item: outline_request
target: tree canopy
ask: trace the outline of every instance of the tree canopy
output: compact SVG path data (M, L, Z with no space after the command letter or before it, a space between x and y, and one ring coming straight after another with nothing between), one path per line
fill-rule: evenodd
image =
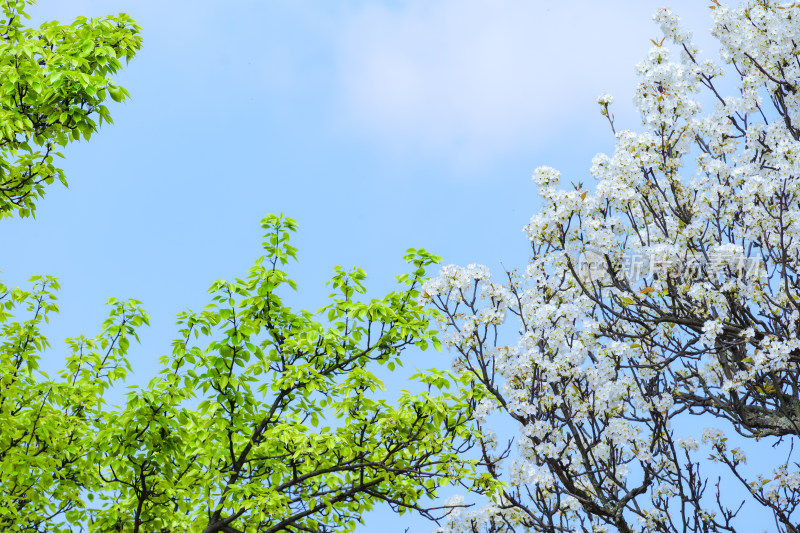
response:
M405 257L412 270L398 277L398 289L378 299L365 300L364 270L335 268L329 303L316 311L292 311L283 294L298 286L281 268L297 256L288 239L298 224L289 217L270 215L263 220L265 253L242 280L213 282L212 301L202 312L179 315L179 334L158 375L145 387L134 387L122 409L105 404L108 389L121 386L130 370L131 341L150 319L138 300L109 299L110 313L95 337L67 338L63 367L54 378L41 371L42 357L59 357L63 348L51 346L41 328L57 311L58 280L49 276L34 276L28 289L0 287L0 528L11 531L63 532L80 530L142 532L349 531L379 502L402 513L412 509L432 517L425 505L442 485L471 478L471 463L456 454L469 446L469 406L446 391L453 381L444 373L420 376L422 393L403 392L393 404L376 398L383 385L373 372L381 364L393 370L406 347L440 346L429 326L430 314L417 299L426 268L440 259L422 250L409 249ZM49 21L36 30L23 27L29 1L4 0L0 53L0 218L32 215L46 187L57 179L67 184L63 171L53 163L59 147L78 139L88 140L103 122L111 122L105 99L122 100L129 94L109 78L142 46L137 23L127 15L77 20L68 26Z
M242 279L214 281L208 306L178 315L178 335L149 384L133 387L121 408L105 404L109 389L121 386L130 370L131 342L151 319L137 300L110 299L108 317L94 337L67 338L63 368L53 377L43 372L42 358L60 354L43 333L43 325L58 312L56 278L36 275L25 290L0 285L0 528L33 532L120 531L141 533L342 532L354 530L366 512L380 504L434 518L445 512L440 532L740 532L766 516L778 532L800 532L800 464L793 455L800 424L800 3L745 0L734 8L712 0L713 34L720 44L719 60L705 59L676 15L666 8L654 15L663 33L637 68L641 79L635 94L642 130L617 129L610 94L597 100L617 141L612 155L598 154L590 171L595 181L565 183L554 168L540 167L533 175L543 206L525 228L531 247L530 263L495 280L484 265L445 266L438 277L426 281L427 270L441 259L421 249L408 249L396 290L368 299L364 270L335 268L327 301L315 311L293 309L291 294L299 288L285 269L298 257L290 239L298 223L280 214L263 218L264 252ZM32 215L48 184L67 179L54 162L59 147L90 136L111 118L104 102L128 96L111 78L141 47L140 27L126 15L23 27L29 1L2 0L0 57L0 218ZM452 371L430 370L417 376L422 392L402 392L392 401L380 400L380 368L394 370L405 350L440 346L434 319L446 329L442 342L456 354ZM437 509L429 502L449 483L461 484L481 506L458 496ZM511 423L515 439L501 443Z
M109 97L115 101L124 100L128 94L124 88L115 84L111 76L120 70L123 61L129 61L141 47L140 27L126 14L90 19L79 17L69 26L47 21L37 29L25 27L26 9L34 0L3 0L0 5L3 14L0 29L0 219L18 214L24 217L34 213L37 200L43 196L46 186L57 180L68 185L62 169L55 165L54 158L63 156L58 150L73 140L89 139L102 123L112 121L106 102Z
M543 206L525 228L531 244L531 261L522 271L510 270L497 282L483 266L449 266L425 286L423 296L442 312L458 369L488 394L475 408L483 432L483 471L507 484L502 494L478 511L453 513L448 531L636 531L691 532L752 530L753 520L771 519L776 532L800 531L800 466L791 451L800 433L800 46L800 4L749 0L733 8L713 1L713 34L719 42L721 62L703 58L676 15L664 8L654 15L663 32L638 68L641 79L634 98L642 119L643 131L617 130L607 94L598 101L617 138L613 154L596 156L591 171L595 184L563 183L559 171L543 166L534 175ZM504 418L518 427L516 445L501 446L488 430ZM748 455L768 467L755 472L746 466Z
M297 224L290 218L270 216L264 220L266 254L257 260L246 279L212 284L212 303L201 312L180 315L180 337L174 342L172 356L163 358L164 370L148 387L131 395L123 411L102 413L97 430L94 460L100 468L100 506L81 513L98 530L231 532L238 531L350 531L376 503L386 502L399 511L421 510L421 499L434 496L439 485L469 476L468 463L457 457L455 447L467 437L470 425L467 406L454 405L450 393L436 394L450 383L443 379L428 379L430 392L402 394L393 404L373 397L384 386L371 369L380 364L393 368L405 347L437 342L428 329L428 314L415 299L426 267L438 259L422 250L409 250L406 259L414 270L399 277L402 289L363 303L356 296L365 293L363 269L338 269L331 281L331 302L316 312L292 312L279 294L296 285L280 267L296 255L288 239Z
M51 277L35 277L30 291L0 287L2 355L0 405L0 482L0 525L22 531L73 531L73 526L85 526L91 531L225 531L352 531L364 512L383 502L402 512L413 509L432 517L425 505L441 485L471 478L470 463L456 454L470 437L469 408L444 391L452 383L445 375L420 376L428 392L402 394L393 404L373 397L384 386L371 369L380 364L393 369L405 347L439 342L428 328L429 315L415 299L427 266L439 259L421 250L409 250L406 259L414 270L399 277L401 290L362 303L356 296L365 293L363 269L338 269L331 281L331 302L316 312L292 312L279 294L297 285L279 268L296 256L288 238L297 226L291 218L271 215L264 219L266 255L258 259L245 280L214 282L212 302L201 312L180 314L180 337L174 341L172 355L161 358L165 369L146 386L130 392L124 409L109 408L103 400L107 388L125 378L130 366L126 358L137 329L150 320L137 301L110 300L111 313L96 337L66 339L71 352L57 380L39 372L39 353L49 345L39 326L57 309L54 302L58 283ZM13 310L23 307L28 319L14 321Z

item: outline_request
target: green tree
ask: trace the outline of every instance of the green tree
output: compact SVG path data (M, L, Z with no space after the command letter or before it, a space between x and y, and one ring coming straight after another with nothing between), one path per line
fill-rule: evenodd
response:
M46 22L37 29L23 27L23 19L30 18L24 9L35 0L1 0L0 5L3 15L0 25L0 219L17 214L24 217L34 213L36 201L44 195L46 185L52 184L56 179L67 185L63 171L54 164L54 157L62 157L59 148L74 140L89 139L102 122L112 122L109 111L104 103L109 97L118 102L128 97L127 91L114 83L110 77L121 68L123 58L127 63L141 47L140 27L126 14L90 19L79 17L71 25L61 25L57 22Z
M258 259L245 280L215 282L211 287L212 303L199 313L180 314L180 337L174 342L172 356L161 359L166 369L145 388L130 394L125 410L102 415L95 461L101 466L105 490L99 493L103 504L82 514L99 530L231 532L238 531L349 531L375 503L384 501L403 511L419 507L420 497L434 496L438 485L466 475L464 462L455 455L454 444L468 435L466 407L449 405L450 394L403 394L394 406L371 397L384 386L370 368L381 364L393 369L403 348L438 342L428 329L429 314L415 300L427 266L439 260L423 250L409 250L405 258L414 270L400 277L401 290L362 303L364 271L337 269L331 281L331 302L314 313L291 311L279 293L297 285L279 268L296 255L288 240L296 225L292 219L271 215L264 220L266 254ZM429 379L432 390L448 386L446 378Z
M452 383L445 373L425 375L426 393L403 393L393 405L373 397L384 386L372 371L380 364L393 369L405 347L439 345L429 326L430 314L416 300L426 267L439 260L423 250L410 249L405 257L413 271L399 277L399 289L379 299L360 301L357 296L365 293L363 269L335 269L330 303L315 312L292 312L279 293L296 285L280 267L296 257L288 236L297 228L293 219L271 215L262 221L266 231L265 252L245 278L211 285L212 303L201 312L180 314L180 336L173 344L172 356L161 358L165 369L145 387L131 392L124 409L105 410L101 397L110 384L125 377L128 366L125 356L136 328L149 320L137 301L110 301L113 311L97 337L68 339L72 352L59 382L37 377L37 353L48 344L37 327L55 309L53 291L59 287L53 278L35 278L35 291L4 291L2 370L0 457L0 527L34 531L72 531L70 524L84 526L93 531L225 532L246 531L352 531L363 514L381 501L401 512L414 509L431 516L420 500L434 496L441 485L470 479L471 464L457 455L468 447L470 407L445 390ZM10 322L10 309L25 304L32 317L22 322Z
M297 228L293 219L270 215L264 220L266 253L243 280L214 282L212 303L201 312L180 314L180 336L163 362L164 370L145 387L131 392L123 409L109 410L103 398L109 387L121 384L130 369L126 356L138 328L150 319L137 300L110 300L111 313L96 336L67 339L65 366L53 379L39 369L40 360L49 343L40 328L57 310L58 281L46 275L32 278L29 290L0 288L0 530L42 532L102 531L167 532L306 531L352 531L364 512L383 501L402 513L412 508L430 517L422 502L445 483L470 480L472 464L459 457L470 441L470 404L445 391L454 381L446 372L420 376L428 392L402 394L394 405L374 398L383 385L372 371L381 364L393 370L404 348L440 346L428 323L433 314L416 301L426 267L439 260L423 250L409 250L406 256L412 272L399 277L399 288L380 299L360 300L365 291L363 270L335 269L330 302L316 312L291 310L279 294L296 285L280 268L296 256L288 237ZM137 24L126 15L96 19L80 18L67 27L51 21L34 30L22 27L29 1L0 0L4 15L0 36L0 218L32 215L46 185L66 177L52 162L58 148L73 140L88 139L102 122L111 122L105 99L122 100L128 93L109 79L142 46Z
M59 311L54 301L58 283L51 277L36 277L31 280L34 284L31 290L9 289L0 283L0 528L4 531L71 531L64 524L65 515L83 507L82 494L101 488L96 468L89 453L96 441L93 436L102 412L104 391L115 381L125 377L129 366L124 357L135 327L149 320L136 301L122 302L113 299L109 302L112 310L99 335L91 338L81 337L67 340L70 351L60 380L53 380L39 370L40 352L50 345L39 329L50 314ZM15 321L13 313L21 307L28 317Z
M55 303L56 279L36 276L29 290L9 289L0 283L0 525L8 531L59 531L65 514L82 505L81 494L98 486L87 453L92 422L101 408L103 392L112 382L125 376L129 364L123 359L134 327L148 319L136 302L110 301L112 312L98 337L67 339L71 350L59 381L38 372L40 353L49 345L39 328L57 308ZM64 172L53 163L58 148L73 140L88 139L103 121L112 122L105 102L109 96L118 102L129 94L108 77L120 69L122 60L130 60L141 46L140 29L126 14L96 19L79 18L69 26L47 21L38 30L23 27L31 1L2 0L0 27L0 218L31 215L46 186L57 179L66 184ZM18 320L13 316L21 311L26 316Z

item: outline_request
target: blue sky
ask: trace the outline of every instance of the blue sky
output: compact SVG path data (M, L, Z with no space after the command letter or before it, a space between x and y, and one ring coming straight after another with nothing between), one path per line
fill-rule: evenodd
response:
M631 100L636 81L634 67L660 32L649 17L663 2L478 0L338 1L41 0L31 11L36 22L127 12L143 26L144 48L118 78L133 98L111 108L115 122L87 141L70 146L63 163L71 188L51 187L35 218L0 223L0 267L4 283L20 287L33 274L46 273L61 279L60 314L50 327L52 361L59 361L63 337L95 334L106 312L103 303L111 296L139 298L152 316L152 327L141 331L142 345L132 348L133 383L145 383L157 370L157 358L168 351L176 312L207 304L206 290L214 279L243 276L260 252L260 219L269 212L283 212L299 221L299 262L289 270L300 285L296 304L314 310L325 303L326 285L335 265L363 267L371 277L368 286L376 296L391 289L393 276L403 271L402 255L408 247L423 247L452 263L482 262L494 269L524 265L528 248L521 229L538 207L531 173L540 164L560 168L568 180L591 182L588 171L593 155L613 149L613 137L595 102L601 92L614 94L618 128L639 129ZM706 1L683 0L669 3L695 33L702 50L717 51L705 30L711 23ZM449 355L408 353L407 366L449 366ZM428 525L403 519L381 531L428 530Z

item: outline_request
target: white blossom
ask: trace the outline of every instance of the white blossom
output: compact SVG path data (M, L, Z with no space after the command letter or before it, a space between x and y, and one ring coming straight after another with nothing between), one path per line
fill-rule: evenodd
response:
M562 179L560 171L542 165L533 174L542 205L523 229L531 245L531 261L507 282L493 282L486 267L444 267L439 276L423 285L422 297L445 315L448 343L456 357L455 367L489 389L497 402L482 400L475 405L475 419L484 424L505 417L518 431L516 448L509 451L508 470L490 470L504 484L488 505L460 516L447 531L479 531L493 520L529 531L550 531L523 509L547 509L565 531L606 531L608 517L596 510L622 502L624 518L637 519L630 530L684 530L676 517L685 512L694 522L691 530L718 531L731 510L724 497L686 496L688 485L707 482L707 460L694 437L679 438L688 420L704 424L717 417L736 430L736 436L714 427L703 430L701 441L710 448L710 459L729 474L720 490L728 490L728 481L748 486L749 505L762 507L788 530L800 520L800 477L799 466L773 454L780 466L761 478L742 469L750 455L776 436L793 444L800 435L800 416L793 407L800 380L800 150L800 3L746 0L733 7L711 0L712 34L719 42L721 62L701 52L675 12L663 8L653 16L662 33L636 68L640 80L633 99L642 121L619 129L609 111L613 98L605 93L596 100L616 132L613 152L594 156L589 172L596 181L587 187L585 178ZM493 455L501 452L496 436L484 438ZM769 447L762 458L774 460Z

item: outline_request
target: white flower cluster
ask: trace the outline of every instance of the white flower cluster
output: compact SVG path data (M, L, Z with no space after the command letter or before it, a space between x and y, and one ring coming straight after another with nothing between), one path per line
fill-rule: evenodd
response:
M533 181L541 188L548 188L559 184L560 179L560 172L550 167L543 166L536 169L532 176Z
M688 451L698 451L698 444L696 440L691 437L687 437L678 441L679 447Z
M609 94L604 94L600 96L599 96L597 100L597 103L602 106L607 106L612 104L613 102L613 96Z
M451 299L456 303L468 298L468 294L475 286L475 282L491 279L487 266L472 264L465 268L455 265L448 265L442 268L439 277L429 279L423 286L421 293L423 300L430 301L437 296L443 296Z
M723 325L721 320L717 319L718 320L710 320L705 322L702 329L703 333L700 341L707 347L714 348L717 336L722 332Z

